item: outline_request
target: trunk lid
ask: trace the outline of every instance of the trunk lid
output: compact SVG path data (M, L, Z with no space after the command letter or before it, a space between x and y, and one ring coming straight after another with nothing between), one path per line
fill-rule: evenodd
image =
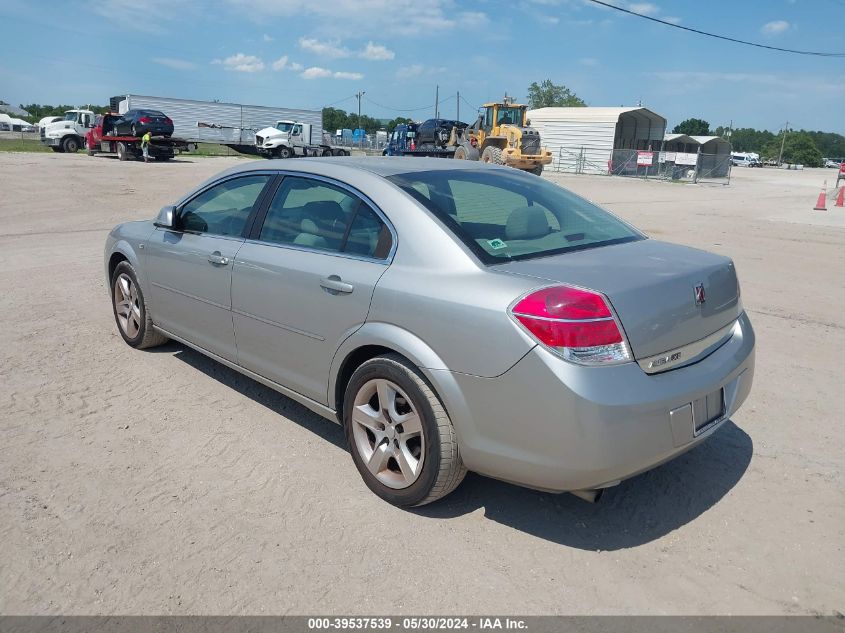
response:
M733 322L740 314L739 288L733 263L729 258L688 247L649 239L617 245L590 249L531 260L516 261L494 266L497 271L534 277L545 280L578 286L604 293L609 299L621 322L635 357L639 359L669 351L702 339ZM705 294L703 303L696 303L696 287L703 284Z

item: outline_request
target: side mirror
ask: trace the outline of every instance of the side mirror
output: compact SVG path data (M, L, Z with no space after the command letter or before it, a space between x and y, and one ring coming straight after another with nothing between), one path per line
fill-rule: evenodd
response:
M167 206L162 207L154 223L156 227L171 229L174 228L176 206L170 205Z

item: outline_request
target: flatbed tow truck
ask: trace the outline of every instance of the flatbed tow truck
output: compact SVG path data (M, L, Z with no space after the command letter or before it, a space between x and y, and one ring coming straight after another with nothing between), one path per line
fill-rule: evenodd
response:
M141 137L118 135L111 134L113 121L121 116L115 112L97 116L93 129L88 130L85 140L86 149L89 156L97 154L115 154L120 161L142 158ZM180 151L188 151L189 143L182 139L160 136L152 136L150 141L149 154L151 158L160 161L165 161L171 159Z

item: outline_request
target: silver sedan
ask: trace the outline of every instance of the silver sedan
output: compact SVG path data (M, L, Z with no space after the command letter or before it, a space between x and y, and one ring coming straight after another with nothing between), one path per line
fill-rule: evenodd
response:
M161 211L155 220L121 224L109 233L104 263L118 329L125 342L140 350L174 339L274 389L343 426L356 467L371 491L395 505L412 506L433 502L457 488L468 470L536 489L573 492L594 501L605 488L670 459L707 439L738 409L750 391L754 368L754 333L742 305L734 264L726 257L651 239L597 206L541 178L510 169L467 162L416 158L327 158L278 163L252 162L223 172Z

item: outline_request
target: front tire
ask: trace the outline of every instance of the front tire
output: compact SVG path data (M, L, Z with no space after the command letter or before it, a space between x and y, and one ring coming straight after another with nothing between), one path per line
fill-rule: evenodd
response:
M533 174L538 176L542 176L544 165L540 164L529 170L528 171Z
M62 150L66 153L76 153L79 149L79 141L74 137L68 136L63 140L62 145Z
M290 148L285 146L283 146L278 149L277 156L282 159L287 159L292 156L292 152Z
M402 507L421 506L442 498L454 490L464 478L466 470L459 454L456 435L451 422L439 399L417 369L405 359L396 355L385 355L368 360L354 372L346 389L343 406L344 427L353 460L366 485L377 495L391 504Z
M502 151L499 147L489 146L484 149L481 155L481 161L485 163L498 164L502 164Z
M111 283L113 312L119 333L125 342L132 347L142 349L160 345L168 341L165 336L155 331L145 301L144 296L133 268L126 260L117 265L112 276Z

